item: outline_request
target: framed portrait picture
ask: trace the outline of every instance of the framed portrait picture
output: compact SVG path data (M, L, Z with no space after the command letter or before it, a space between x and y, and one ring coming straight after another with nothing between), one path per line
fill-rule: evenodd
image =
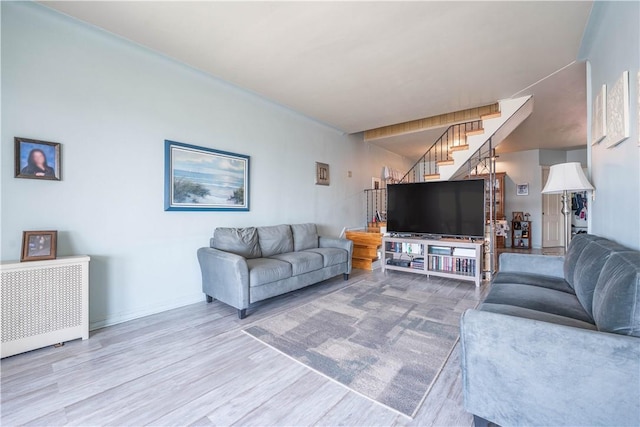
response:
M319 162L316 162L316 179L315 184L317 185L330 186L330 169L328 164Z
M513 221L523 221L524 216L523 212L517 211L513 211L515 212L512 212L513 217Z
M59 181L61 178L61 144L59 143L36 140L18 137L14 137L15 149L15 177L20 178L50 180L55 180Z
M206 148L173 141L165 140L165 210L170 211L249 211L249 180L250 160L249 156Z
M51 260L56 258L57 244L57 231L24 231L23 233L22 248L20 261L22 262L26 261Z
M517 196L527 196L529 193L529 184L527 183L523 184L517 184L516 192Z

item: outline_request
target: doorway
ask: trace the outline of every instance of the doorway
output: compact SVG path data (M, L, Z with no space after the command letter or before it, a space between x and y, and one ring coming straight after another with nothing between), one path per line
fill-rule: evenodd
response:
M562 213L562 203L561 194L542 194L542 248L559 247L564 247L564 219ZM542 187L543 189L548 179L549 171L549 166L542 167Z

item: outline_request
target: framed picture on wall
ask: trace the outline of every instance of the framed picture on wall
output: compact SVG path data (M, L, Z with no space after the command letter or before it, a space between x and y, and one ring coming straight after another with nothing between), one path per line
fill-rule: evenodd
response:
M528 196L529 194L529 184L527 183L523 183L525 184L517 184L516 189L516 195L519 196Z
M51 260L56 258L57 246L57 231L24 231L23 234L21 256L20 261L22 262L26 261Z
M249 211L249 180L250 160L249 156L166 140L165 145L165 210L170 211Z
M607 118L606 124L607 128L606 144L607 148L612 148L622 142L630 136L630 125L629 108L630 104L629 95L629 71L624 71L618 80L614 84L611 89L607 94L607 104L606 108Z
M603 84L595 97L592 108L592 146L602 141L605 137L607 132L606 129L606 124L607 110L606 112L607 99L606 84Z
M317 185L330 186L330 169L328 164L319 162L316 162L316 179L315 184Z
M372 189L376 189L377 190L382 188L382 182L380 178L372 177Z
M14 137L15 171L15 178L21 178L47 180L55 180L59 181L61 178L61 165L60 161L61 155L61 144L57 143L24 138L18 137Z

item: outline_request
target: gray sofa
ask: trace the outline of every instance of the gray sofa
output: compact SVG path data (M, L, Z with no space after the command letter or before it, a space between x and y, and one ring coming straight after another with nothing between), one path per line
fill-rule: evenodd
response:
M490 422L500 425L571 425L576 426L599 425L640 425L640 252L631 250L606 239L590 235L578 235L572 241L566 257L516 254L501 254L500 271L496 276L486 299L478 309L465 311L461 320L461 359L465 409L474 415L475 425L486 425Z
M199 248L198 255L202 276L202 288L209 303L215 298L237 309L240 319L246 317L246 310L250 304L308 286L340 274L347 280L351 271L353 244L350 240L318 236L316 224L296 224L265 227L233 228L217 228L208 248Z

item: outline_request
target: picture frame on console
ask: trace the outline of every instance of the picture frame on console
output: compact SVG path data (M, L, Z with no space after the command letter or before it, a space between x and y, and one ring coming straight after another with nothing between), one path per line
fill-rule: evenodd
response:
M172 141L165 140L165 211L249 211L249 201L250 193L249 188L250 156Z
M14 137L15 172L14 177L19 178L61 181L61 144L59 143L31 139L19 137Z
M57 231L24 231L23 233L21 255L20 261L23 262L28 261L51 260L56 259L57 251Z

